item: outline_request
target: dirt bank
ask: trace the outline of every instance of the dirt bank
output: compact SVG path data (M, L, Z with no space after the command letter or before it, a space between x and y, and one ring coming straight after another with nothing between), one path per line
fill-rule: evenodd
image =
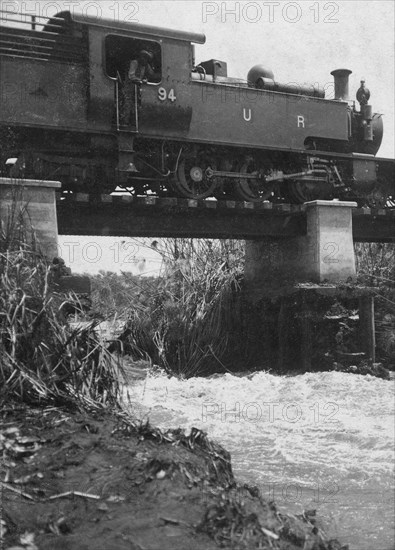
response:
M194 429L187 436L181 430L163 433L144 425L135 425L128 420L102 411L88 412L17 406L3 403L1 409L0 440L1 464L1 529L0 548L7 550L16 547L29 550L213 550L217 548L333 550L346 549L335 541L326 543L312 510L300 518L279 514L274 505L261 499L254 488L235 485L229 455L224 449L208 440L204 433Z

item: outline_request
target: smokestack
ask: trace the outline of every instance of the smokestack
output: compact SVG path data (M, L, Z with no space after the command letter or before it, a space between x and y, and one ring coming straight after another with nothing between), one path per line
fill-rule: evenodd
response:
M349 76L353 71L346 69L338 69L331 72L334 78L335 90L335 100L349 101Z

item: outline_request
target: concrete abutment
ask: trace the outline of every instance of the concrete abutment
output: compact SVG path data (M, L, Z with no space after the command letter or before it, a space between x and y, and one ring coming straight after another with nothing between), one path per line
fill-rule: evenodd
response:
M2 231L6 236L10 233L23 236L26 244L37 246L41 253L51 260L58 255L58 232L55 191L60 189L62 183L54 181L22 180L17 180L10 178L0 178L0 218Z
M0 178L0 227L6 243L8 242L11 250L14 242L18 247L18 241L30 246L32 250L40 253L50 261L54 260L53 265L54 282L59 290L67 293L72 291L80 295L89 295L91 289L89 277L71 274L71 270L64 265L64 261L59 257L57 212L56 207L56 191L60 191L61 183L56 181L32 180L16 180L12 178Z

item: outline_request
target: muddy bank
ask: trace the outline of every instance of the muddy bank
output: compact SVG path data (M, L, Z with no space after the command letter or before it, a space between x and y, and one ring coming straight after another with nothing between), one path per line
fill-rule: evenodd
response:
M343 546L336 541L325 542L323 531L313 511L306 511L302 517L286 516L277 512L275 504L262 499L256 488L236 485L233 475L229 455L222 447L209 441L203 432L194 429L187 435L180 430L163 433L146 425L135 425L128 419L102 411L86 412L65 410L49 407L44 409L2 403L0 433L2 496L1 530L3 535L2 546L5 550L16 546L26 550L164 550L213 550L217 548L311 550L346 550L347 546Z

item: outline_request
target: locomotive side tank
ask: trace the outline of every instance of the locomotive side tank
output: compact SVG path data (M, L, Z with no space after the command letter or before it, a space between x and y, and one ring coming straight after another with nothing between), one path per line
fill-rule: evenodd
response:
M220 85L193 80L190 84L192 100L194 107L193 119L190 130L190 139L207 140L230 145L235 144L242 146L248 144L249 147L276 149L305 150L306 139L312 139L348 141L349 135L347 119L347 104L334 101L328 101L317 98L244 87L236 87L224 83ZM325 101L325 112L323 117L322 101Z
M327 99L318 87L279 83L270 69L257 65L249 69L246 80L228 77L226 62L214 59L195 64L193 45L205 43L205 35L138 24L111 21L62 12L49 20L42 21L33 16L29 24L25 18L22 26L15 15L1 14L0 66L1 100L0 126L10 137L10 147L1 156L19 158L12 170L14 175L61 179L65 188L72 191L107 192L120 185L137 194L147 193L166 194L198 199L210 196L255 201L267 200L300 202L320 198L353 198L364 204L385 204L393 194L393 164L378 164L374 157L379 149L383 132L381 115L374 113L368 102L370 94L363 82L357 96L360 109L348 98L348 69L332 71L335 81L335 99ZM127 69L144 51L152 64L148 77L131 83Z

